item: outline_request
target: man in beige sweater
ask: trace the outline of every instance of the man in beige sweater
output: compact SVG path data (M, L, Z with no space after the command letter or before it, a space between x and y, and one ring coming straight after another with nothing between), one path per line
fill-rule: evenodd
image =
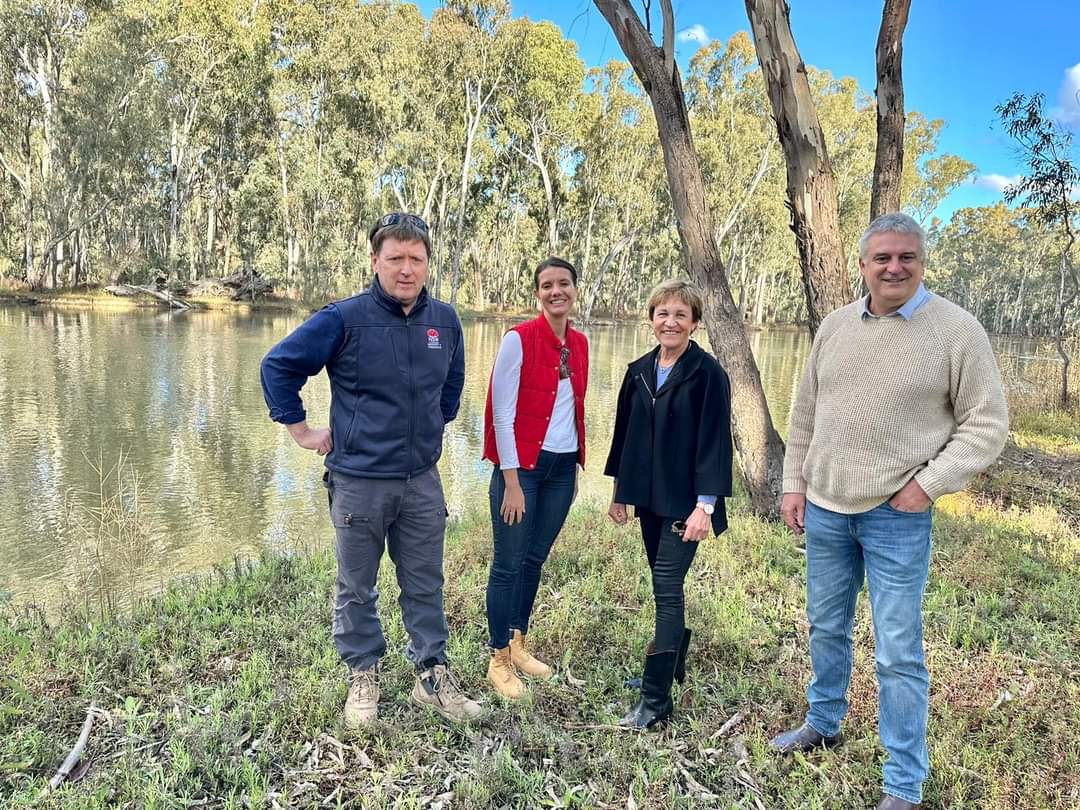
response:
M792 413L784 470L783 518L793 533L807 535L807 608L813 677L807 690L809 707L804 724L773 739L772 746L785 753L836 744L847 707L846 693L851 673L855 603L866 576L872 610L880 704L879 733L888 755L883 771L885 792L877 810L905 810L919 806L929 767L926 737L929 685L922 640L922 602L930 560L931 506L936 497L959 490L997 458L1008 434L1008 414L1000 378L988 337L974 316L923 287L926 235L912 218L895 212L878 217L860 239L860 269L870 295L826 316L816 335Z

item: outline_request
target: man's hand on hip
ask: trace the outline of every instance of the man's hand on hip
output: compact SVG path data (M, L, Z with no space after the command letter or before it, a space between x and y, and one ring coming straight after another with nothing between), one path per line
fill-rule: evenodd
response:
M329 428L310 428L305 421L287 426L288 431L296 443L302 448L315 451L321 456L327 455L332 449L331 434Z
M898 511L915 513L926 511L933 502L913 477L908 483L889 500L889 504Z
M785 523L794 534L801 535L804 531L804 519L806 499L803 493L788 492L783 494L781 508L781 512Z

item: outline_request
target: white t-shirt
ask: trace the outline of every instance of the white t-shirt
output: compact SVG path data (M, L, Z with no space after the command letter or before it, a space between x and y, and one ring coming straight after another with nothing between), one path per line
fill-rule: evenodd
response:
M515 330L510 330L503 337L496 359L492 376L492 400L493 422L497 450L500 461L500 469L511 469L520 467L514 430L514 422L516 414L523 354L520 336ZM576 452L579 446L576 426L574 393L570 377L559 380L554 407L542 445L543 450L557 453Z

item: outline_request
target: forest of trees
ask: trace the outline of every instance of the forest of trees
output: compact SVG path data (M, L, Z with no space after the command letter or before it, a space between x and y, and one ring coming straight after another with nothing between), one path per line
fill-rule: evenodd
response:
M343 0L0 0L0 283L43 288L165 277L179 285L240 272L258 272L283 293L313 300L354 291L368 279L367 227L382 211L415 210L433 226L433 287L438 296L477 310L526 306L532 265L550 252L565 255L580 267L584 315L638 313L651 284L684 269L654 120L632 70L623 61L588 70L571 42L551 23L512 18L504 0L450 0L428 19L411 3ZM689 62L684 91L732 295L748 323L796 322L806 318L797 255L785 203L785 165L753 42L743 31L699 50ZM994 333L1044 334L1054 329L1059 283L1059 254L1049 225L1005 204L960 210L946 223L932 216L939 202L975 172L972 163L937 150L943 122L909 111L900 204L932 232L928 284L977 314ZM858 237L869 218L877 130L873 95L854 81L809 68L809 78L835 176L841 229L855 289Z

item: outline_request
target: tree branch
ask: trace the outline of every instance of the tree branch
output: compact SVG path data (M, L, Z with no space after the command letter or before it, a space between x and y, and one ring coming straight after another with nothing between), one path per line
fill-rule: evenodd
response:
M661 7L663 18L663 44L664 64L665 76L674 77L675 49L675 30L674 15L671 0L661 0Z

